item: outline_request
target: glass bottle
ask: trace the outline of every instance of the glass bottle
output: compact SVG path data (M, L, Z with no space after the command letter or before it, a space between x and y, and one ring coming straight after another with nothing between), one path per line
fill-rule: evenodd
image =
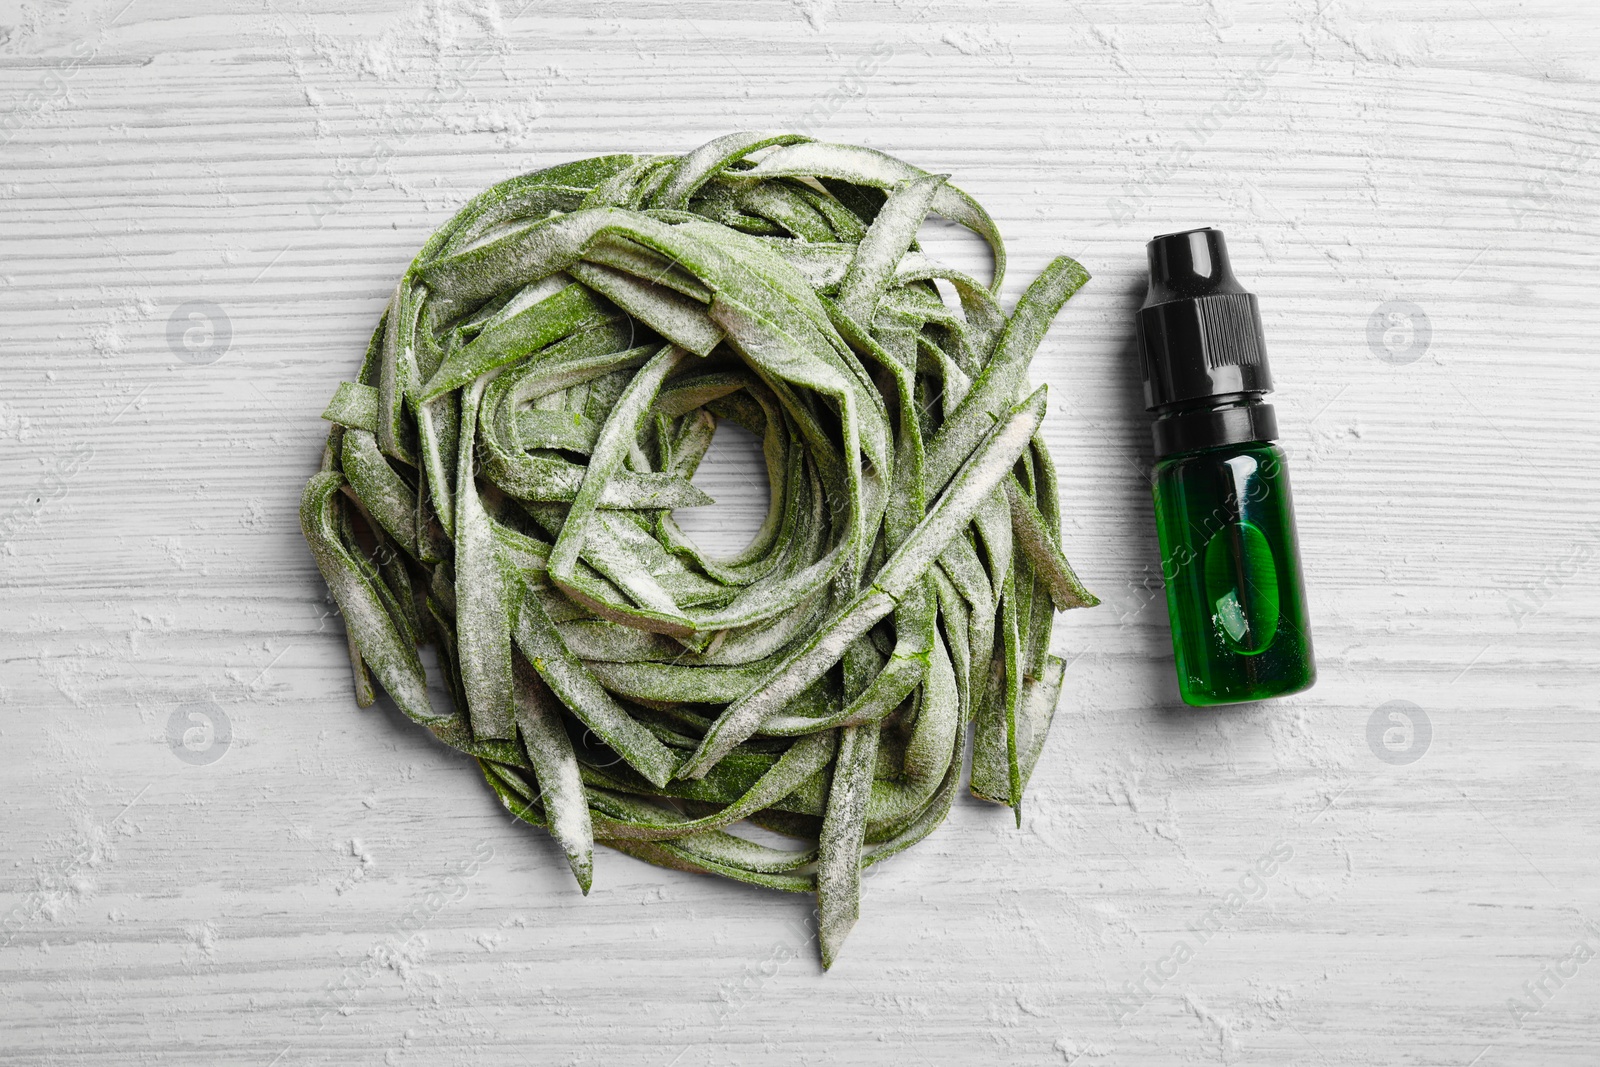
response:
M1300 692L1314 684L1316 676L1285 453L1275 443L1277 427L1274 409L1262 399L1272 388L1256 299L1234 277L1221 231L1205 228L1157 237L1149 243L1150 288L1136 319L1148 410L1155 414L1154 500L1179 689L1185 704L1204 706L1260 700Z

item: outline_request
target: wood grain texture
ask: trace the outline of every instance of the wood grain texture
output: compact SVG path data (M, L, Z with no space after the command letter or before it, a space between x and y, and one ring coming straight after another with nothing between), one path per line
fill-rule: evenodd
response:
M1572 946L1599 943L1600 831L1600 450L1595 241L1600 223L1600 10L1576 0L1355 2L565 2L506 0L236 0L203 13L178 0L0 4L0 889L0 1064L1063 1064L1592 1064L1600 1041L1600 966ZM1066 311L1033 367L1052 392L1045 432L1061 466L1067 552L1104 606L1062 619L1055 651L1071 660L1063 704L1016 830L1007 811L964 799L936 836L866 876L863 917L834 971L819 973L807 900L660 870L602 849L586 900L551 842L510 823L470 766L388 711L355 708L339 623L296 527L297 492L318 461L323 403L354 370L392 284L423 239L475 191L516 172L611 150L682 151L731 129L802 127L949 173L992 211L1012 250L1008 303L1053 254L1076 255L1097 277ZM1260 295L1295 483L1322 681L1306 695L1243 709L1196 713L1177 704L1146 480L1149 452L1130 343L1149 236L1205 223L1226 229L1240 276ZM1417 763L1387 765L1368 747L1368 719L1397 699L1427 714L1432 742ZM194 706L229 724L215 763L181 762L166 737ZM737 465L708 487L734 510L755 502ZM935 230L929 245L982 269L973 247ZM1372 347L1368 320L1392 300L1423 311L1378 326ZM191 300L216 305L215 322L168 319Z

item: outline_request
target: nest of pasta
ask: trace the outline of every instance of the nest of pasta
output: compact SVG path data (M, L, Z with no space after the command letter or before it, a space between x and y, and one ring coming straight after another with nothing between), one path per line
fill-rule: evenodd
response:
M1055 611L1095 604L1061 554L1055 470L1039 432L1046 391L1028 386L1028 365L1053 317L1088 275L1067 257L1050 263L1007 316L996 303L1006 255L992 219L949 182L872 149L735 133L680 156L607 155L516 177L481 193L430 239L397 285L355 383L342 383L324 415L332 424L320 470L303 492L301 526L346 623L358 703L374 701L373 676L403 713L478 761L489 784L516 818L549 830L587 893L595 840L656 864L818 896L822 958L829 964L857 916L860 870L925 838L949 812L971 735L973 794L1018 808L1057 704L1064 664L1049 652ZM722 419L761 438L771 505L755 540L735 558L710 558L674 523L673 510L713 503L691 481ZM930 261L915 239L930 212L978 233L994 252L990 284ZM431 700L420 647L432 644L450 701ZM728 831L745 820L796 841L780 849Z

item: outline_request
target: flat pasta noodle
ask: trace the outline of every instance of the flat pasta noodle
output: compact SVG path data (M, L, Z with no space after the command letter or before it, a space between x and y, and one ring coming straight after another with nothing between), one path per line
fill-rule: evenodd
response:
M995 298L1006 257L997 226L975 199L934 175L876 151L786 135L734 133L680 156L607 155L513 178L482 192L431 238L397 284L355 382L342 382L323 415L331 424L321 466L302 496L302 530L345 620L358 703L372 704L374 678L402 712L478 762L489 786L516 817L551 833L587 894L596 840L654 864L818 896L821 959L830 966L859 913L860 871L931 834L950 809L971 735L973 795L1017 809L1044 743L1063 683L1064 662L1049 653L1055 611L1096 604L1061 553L1055 469L1039 433L1046 391L1028 386L1028 367L1054 317L1089 275L1066 256L1049 263L1007 316ZM752 544L733 558L707 558L673 521L673 509L713 503L691 481L720 421L730 419L762 440L771 506ZM930 211L970 228L991 246L996 270L987 284L929 261L915 237ZM799 839L792 849L772 848L729 831L748 822ZM434 644L448 707L433 698L419 646Z

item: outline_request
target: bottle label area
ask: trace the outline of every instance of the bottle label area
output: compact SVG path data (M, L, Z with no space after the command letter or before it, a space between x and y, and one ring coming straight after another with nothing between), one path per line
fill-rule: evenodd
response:
M1284 455L1275 444L1258 444L1188 453L1158 462L1155 472L1156 515L1180 694L1186 703L1201 705L1236 703L1301 691L1316 678Z

